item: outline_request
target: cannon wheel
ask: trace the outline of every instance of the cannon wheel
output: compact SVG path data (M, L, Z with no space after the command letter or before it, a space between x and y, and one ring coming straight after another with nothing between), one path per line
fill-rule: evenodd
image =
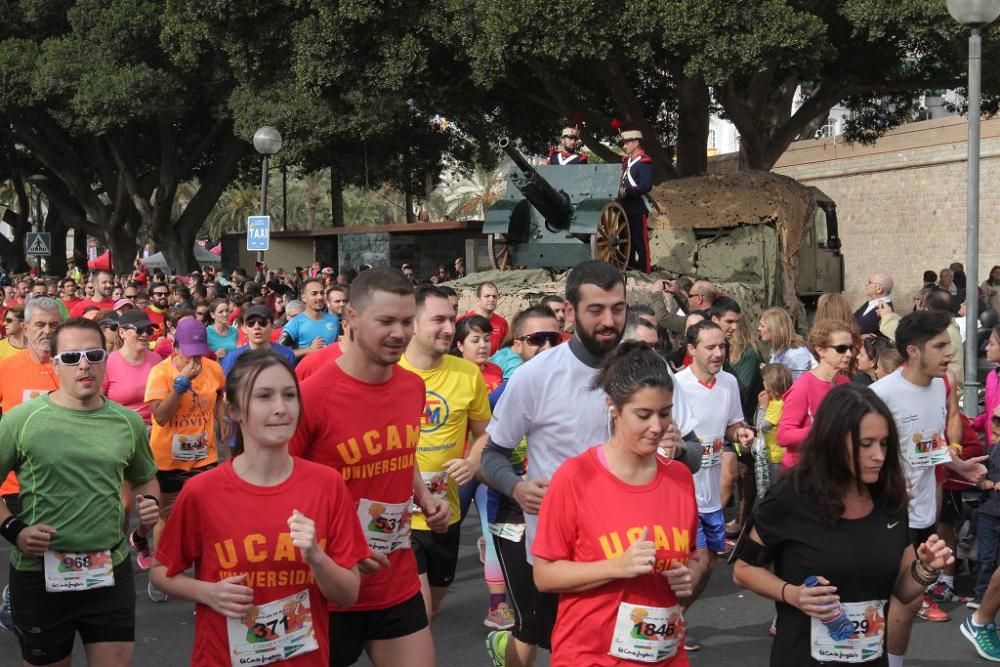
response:
M494 269L499 270L511 270L511 249L509 240L506 234L490 234L488 237L488 249L491 262Z
M631 253L631 243L630 230L626 213L622 206L617 202L612 201L606 204L603 208L598 226L590 240L593 258L607 262L622 270L626 269Z

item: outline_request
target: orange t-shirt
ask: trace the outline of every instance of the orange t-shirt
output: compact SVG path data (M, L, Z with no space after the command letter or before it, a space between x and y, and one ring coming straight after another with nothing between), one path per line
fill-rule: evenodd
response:
M160 425L153 417L150 438L150 445L159 470L189 470L206 466L218 462L215 430L216 404L225 387L225 378L219 363L205 357L201 358L202 369L192 382L192 389L183 393L178 408L166 425ZM173 391L173 380L180 375L171 356L150 369L144 399L145 403L166 399Z
M16 406L59 387L58 377L52 362L40 363L26 350L22 350L0 361L0 408L5 415ZM20 488L12 471L0 486L0 495L18 494Z

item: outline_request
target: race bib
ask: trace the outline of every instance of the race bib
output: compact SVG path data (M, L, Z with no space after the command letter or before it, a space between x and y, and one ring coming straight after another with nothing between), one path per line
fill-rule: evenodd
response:
M614 657L635 662L654 663L669 660L675 656L684 634L684 623L680 607L676 606L665 608L637 605L622 602L619 606L610 649L608 654Z
M719 436L705 439L699 439L702 449L702 458L701 467L704 468L716 466L721 464L724 442L723 437Z
M46 591L51 593L56 592L78 591L114 586L113 562L110 550L79 553L66 553L50 551L45 551L43 561Z
M24 389L22 393L22 403L26 402L38 397L46 394L50 390L44 389Z
M400 549L410 548L410 511L411 501L394 504L380 502L362 498L359 502L358 509L358 516L369 547L374 551L386 555Z
M812 618L810 632L812 658L821 662L865 663L879 658L883 655L886 621L884 613L887 600L852 603L841 603L854 629L853 634L845 640L837 641L832 638L827 627L819 619Z
M909 440L903 443L903 454L906 461L913 467L918 468L932 466L950 462L951 458L946 438L943 433L931 433L925 434L917 432L912 434Z
M448 489L448 473L444 471L438 471L436 472L421 472L421 476L425 485L435 499L442 499L446 498ZM419 505L413 504L410 510L414 513L423 513Z
M514 542L521 542L525 531L525 523L490 523L488 526L489 532L493 535Z
M175 434L172 438L172 456L175 460L182 461L196 461L208 458L208 441L205 433L193 435Z
M235 667L272 663L293 658L318 649L310 608L309 592L305 591L259 606L253 606L242 619L227 618L227 624L231 664Z

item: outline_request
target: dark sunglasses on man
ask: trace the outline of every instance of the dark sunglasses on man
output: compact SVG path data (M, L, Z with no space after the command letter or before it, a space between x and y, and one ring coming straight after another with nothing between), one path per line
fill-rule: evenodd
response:
M518 337L517 340L525 342L534 347L539 347L548 342L550 346L556 346L562 342L562 333L555 331L542 331Z
M250 317L245 320L245 326L249 328L256 328L258 327L263 328L267 327L271 322L261 317Z

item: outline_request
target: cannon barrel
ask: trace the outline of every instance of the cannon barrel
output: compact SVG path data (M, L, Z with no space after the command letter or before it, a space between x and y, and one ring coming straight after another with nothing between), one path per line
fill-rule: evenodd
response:
M567 229L574 215L574 209L569 197L566 193L555 189L517 150L510 146L510 139L502 138L498 143L499 147L509 156L522 174L518 179L513 173L511 180L522 194L543 217L550 228L559 229Z

